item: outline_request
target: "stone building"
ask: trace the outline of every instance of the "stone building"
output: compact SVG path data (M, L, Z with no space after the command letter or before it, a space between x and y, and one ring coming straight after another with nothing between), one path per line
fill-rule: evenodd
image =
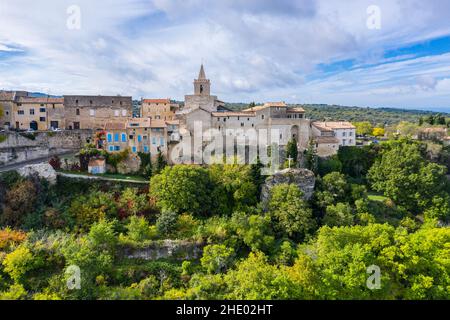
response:
M156 156L160 150L165 155L167 154L168 144L170 136L168 129L173 130L171 133L175 132L175 124L169 124L162 120L158 120L147 118L129 118L122 122L107 122L104 128L106 134L105 149L109 152L119 152L128 149L131 153L136 153L140 152L145 153L149 153L153 156ZM168 123L177 122L172 120L173 121Z
M175 119L175 114L179 109L179 105L175 103L172 103L170 99L142 99L141 103L140 116L142 118L148 118L158 120L164 120L169 121Z
M339 146L356 146L356 127L349 122L343 121L337 122L312 122L311 126L311 130L313 137L332 136L336 138L339 142Z
M261 129L266 129L269 137L272 129L278 130L280 146L286 146L290 139L295 139L298 143L300 150L306 149L308 145L310 133L310 124L309 120L305 118L305 111L299 107L289 107L283 102L269 102L262 105L240 111L233 111L226 108L223 102L217 99L217 96L211 95L211 82L206 77L203 65L202 64L198 78L194 80L194 95L185 95L185 101L184 108L175 114L180 121L180 128L186 129L192 137L194 130L195 123L201 122L203 131L213 128L216 129L225 136L231 134L229 129L235 130L233 134L245 136L247 143L254 143L255 132L259 133Z
M16 92L14 91L0 91L0 107L3 111L3 115L0 119L0 125L2 129L5 127L9 128L13 122L13 107L16 94Z
M12 126L16 129L48 130L54 128L60 128L61 125L64 126L64 99L58 98L21 96L16 98L13 104Z
M90 129L99 130L104 128L107 122L123 122L132 116L132 98L128 96L88 96L66 95L64 96L65 118L65 129Z

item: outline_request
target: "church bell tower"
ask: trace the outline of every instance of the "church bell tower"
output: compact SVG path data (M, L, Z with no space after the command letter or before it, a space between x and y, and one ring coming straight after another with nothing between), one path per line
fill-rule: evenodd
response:
M194 80L194 94L196 95L205 96L209 96L210 94L210 80L206 78L204 68L202 63L200 70L198 78Z

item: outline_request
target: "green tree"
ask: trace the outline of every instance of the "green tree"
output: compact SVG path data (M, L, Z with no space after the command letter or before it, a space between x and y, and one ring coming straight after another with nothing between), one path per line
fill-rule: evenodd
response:
M354 220L353 213L351 207L346 203L338 203L335 205L330 205L326 207L326 213L323 219L324 224L331 227L336 226L348 226L353 224Z
M234 254L234 250L222 244L218 244L214 245L209 245L203 248L203 255L200 261L203 268L209 273L217 273L226 271L232 262Z
M255 205L258 201L257 196L257 187L254 183L250 166L237 164L213 164L208 168L212 178L216 185L221 187L223 196L227 197L226 203L222 202L223 207L227 207L227 212L222 213L230 213L237 210L245 209L246 207Z
M364 122L354 122L353 124L356 128L356 134L359 135L364 136L371 135L372 133L373 127L371 123L367 121L362 121Z
M275 238L271 228L271 218L267 215L247 215L241 212L235 212L232 217L232 224L235 231L238 236L243 242L248 247L253 251L261 251L268 252L272 250Z
M127 231L128 229L127 235L130 239L137 242L140 242L151 239L152 234L150 230L150 226L148 222L144 217L132 216L131 215L130 221L126 226Z
M155 173L158 174L167 166L167 162L161 150L159 149L158 151L155 168Z
M370 170L368 176L372 184L372 188L377 191L385 193L383 194L390 198L398 205L402 206L413 213L421 213L431 205L433 197L438 195L445 194L445 189L447 184L446 175L446 168L437 164L428 162L422 157L418 144L400 143L383 152L381 159L377 161Z
M24 221L26 215L35 211L36 210L35 206L38 200L37 195L37 189L35 185L32 181L28 180L20 181L20 180L5 194L5 205L1 216L1 220L5 225L16 226L20 226Z
M308 148L304 151L305 155L305 167L310 170L316 173L318 168L318 159L317 152L316 150L314 141L311 139L309 143Z
M296 167L298 158L298 151L297 142L295 139L291 139L288 143L286 147L286 157L289 158L293 159L293 163L291 163L291 167Z
M202 167L186 165L176 165L171 167L167 167L159 174L152 177L150 184L150 195L156 199L156 205L162 210L180 213L187 212L195 214L201 214L205 215L216 211L215 200L210 196L216 187L210 176L208 171Z
M304 200L302 191L295 184L280 184L273 187L270 192L270 198L268 207L271 215L276 223L276 229L280 231L283 234L291 237L295 235L299 235L303 237L309 233L315 226L315 221L312 215L312 211Z
M30 249L22 245L20 246L10 253L6 255L2 263L4 267L4 271L9 274L9 275L16 283L20 283L22 281L25 274L36 267L37 261L33 255Z

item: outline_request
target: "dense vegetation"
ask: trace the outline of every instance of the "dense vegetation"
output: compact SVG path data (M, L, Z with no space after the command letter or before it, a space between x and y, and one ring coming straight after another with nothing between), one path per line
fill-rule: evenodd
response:
M167 166L152 175L148 188L136 188L125 184L84 182L61 178L54 187L36 178L23 179L14 173L2 174L0 181L0 299L448 299L450 295L450 227L450 199L445 165L430 161L426 144L404 138L362 148L350 147L342 148L338 155L326 160L318 160L312 151L308 156L318 178L312 199L304 200L302 192L296 185L280 184L271 189L269 201L263 205L259 200L262 180L257 165ZM200 257L180 258L175 256L152 260L131 258L126 254L131 250L157 245L167 239L178 240L203 248ZM375 289L367 287L368 267L374 265L381 269L381 288ZM67 284L74 266L81 268L80 288L70 288ZM298 152L291 147L288 154Z
M344 121L357 122L368 121L374 125L379 125L379 126L395 124L404 121L415 123L419 123L421 118L425 121L431 117L435 117L439 115L439 113L429 111L388 108L351 107L346 106L319 104L301 104L299 105L292 105L304 108L309 119L316 120L321 120L334 121L339 120ZM230 109L235 110L241 110L249 107L249 105L244 103L227 103L225 106ZM441 115L445 119L449 115L445 113ZM439 123L431 123L435 125Z

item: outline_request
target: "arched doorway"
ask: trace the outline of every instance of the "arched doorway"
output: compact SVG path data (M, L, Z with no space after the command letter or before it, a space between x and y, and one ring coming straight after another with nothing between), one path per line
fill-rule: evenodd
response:
M299 129L298 125L295 125L291 127L291 138L298 142L299 140Z
M38 129L38 125L36 121L31 121L30 124L30 129L37 131Z

